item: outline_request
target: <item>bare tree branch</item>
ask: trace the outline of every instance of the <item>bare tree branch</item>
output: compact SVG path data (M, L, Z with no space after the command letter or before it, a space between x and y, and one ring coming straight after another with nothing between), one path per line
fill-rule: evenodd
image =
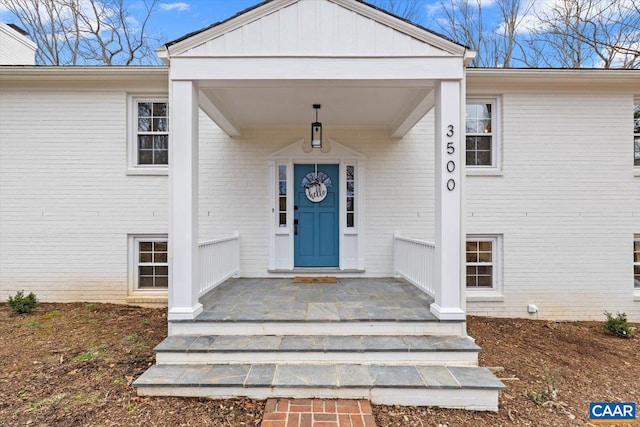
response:
M416 23L421 22L424 17L424 0L375 0L371 2L374 3L379 7L393 14Z
M97 64L110 65L159 64L158 59L155 55L153 46L160 43L158 39L151 37L148 33L148 21L155 11L159 0L141 0L144 10L138 22L130 12L122 0L0 0L5 7L20 21L20 25L29 33L38 46L36 53L36 62L40 64L63 65L78 65Z
M595 0L566 0L557 4L549 13L536 15L541 24L541 30L536 31L537 41L535 48L553 56L563 67L639 68L640 46L640 25L639 0L615 0L607 2Z
M506 67L518 66L575 68L586 67L611 68L640 68L640 0L557 0L549 3L533 0L496 0L484 8L490 7L499 9L499 23L495 25L495 10L490 14L492 21L486 20L481 0L440 0L441 10L437 21L443 34L478 51L478 55L471 66Z

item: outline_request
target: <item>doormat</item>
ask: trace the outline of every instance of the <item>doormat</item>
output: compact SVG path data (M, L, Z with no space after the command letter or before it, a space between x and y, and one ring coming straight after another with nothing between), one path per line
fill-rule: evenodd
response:
M293 278L293 283L337 283L337 279L338 278L329 276L319 277L305 277L297 276Z

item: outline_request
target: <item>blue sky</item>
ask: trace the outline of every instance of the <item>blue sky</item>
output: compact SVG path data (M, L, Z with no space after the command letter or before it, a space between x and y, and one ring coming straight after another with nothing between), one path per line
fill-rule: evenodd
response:
M230 17L248 8L259 4L263 0L159 0L157 7L148 24L147 35L158 41L152 43L156 47L179 38L189 33L200 30ZM448 0L418 0L420 8L418 14L411 18L417 23L436 32L456 38L449 27L450 21L445 19L443 4L450 4ZM543 15L551 10L560 0L524 0L523 4L530 5L523 9L518 19L519 24L518 33L526 39L532 28L543 28L543 23L536 17L536 13ZM497 0L465 0L474 11L478 4L482 5L482 24L484 34L497 40L502 36L502 27ZM130 14L140 22L141 14L144 10L144 0L124 0ZM383 6L397 2L400 10L406 2L414 3L416 0L367 0L365 1ZM0 0L0 21L7 23L18 23L2 6L3 2ZM512 58L511 66L522 66L525 55L516 49ZM593 0L595 5L591 13L596 13L601 9L610 4L611 0ZM598 57L592 54L593 58L584 61L584 66L600 66ZM563 66L553 63L553 57L550 63L542 63L542 66ZM499 63L494 64L476 64L483 66L503 66ZM477 14L472 13L470 20L477 21ZM632 0L616 0L622 5ZM462 44L468 41L456 39ZM481 53L484 46L478 46ZM90 0L80 0L81 4ZM456 4L465 3L454 0ZM493 56L487 55L490 60ZM638 43L634 40L633 45Z
M157 12L154 14L150 23L152 31L162 33L166 42L171 41L191 32L201 29L210 25L228 18L245 9L261 2L260 0L192 0L176 1L168 0L160 2ZM135 0L131 4L135 7Z
M163 42L171 41L191 32L201 29L230 17L237 13L262 2L262 0L162 0L150 23L152 32L162 34ZM419 0L423 9L422 19L418 19L417 23L437 31L435 23L429 21L428 16L437 12L441 0ZM481 0L484 6L490 6L495 0ZM128 0L133 8L138 4L140 0ZM373 4L379 3L385 0L366 0Z
M162 33L167 42L180 37L190 32L198 30L220 21L228 18L241 11L262 2L262 0L168 0L160 2L158 10L153 17L151 24L153 31ZM425 0L425 3L436 3L436 0L430 2ZM132 6L135 6L136 0L132 0Z
M162 44L179 38L191 32L199 30L217 22L227 19L237 13L262 2L262 0L160 0L158 6L149 23L149 34L159 36ZM431 14L437 13L441 0L419 0L424 13L421 13L422 19L416 19L417 23L437 31L437 25L427 17ZM140 19L139 12L143 12L143 0L125 0L125 4L132 15ZM0 21L7 23L18 23L15 18L4 9L0 0ZM480 0L484 6L490 6L496 0ZM382 4L387 0L365 0L373 4ZM405 0L398 0L399 4Z
M166 43L177 39L192 32L197 31L224 20L246 9L261 3L264 0L159 0L156 8L147 25L146 34L156 41L152 42L152 47L157 48ZM417 0L420 8L419 16L411 18L417 23L438 32L440 29L436 21L442 0ZM146 12L145 2L150 0L124 0L125 6L130 15L140 24ZM0 21L6 23L22 24L8 12L0 0ZM408 1L415 4L416 0L366 0L367 2L384 6L395 2L400 10ZM484 6L490 7L497 0L479 0ZM89 11L88 0L79 0ZM26 0L42 2L47 0ZM543 2L555 0L534 0ZM477 0L466 0L473 1L476 5ZM99 2L104 0L94 0Z
M157 11L153 16L151 24L152 32L162 34L163 42L171 41L225 19L248 8L263 2L263 0L161 0ZM435 20L441 16L442 0L418 0L421 9L420 18L414 18L415 22L435 31L440 30ZM495 0L479 0L483 7L485 18L496 18ZM370 4L386 5L388 0L364 0ZM136 5L140 6L140 0L126 0L132 8L131 12L135 10ZM546 4L555 0L533 0L541 4ZM393 0L401 7L404 1L416 2L409 0ZM472 0L470 4L477 5L478 0Z

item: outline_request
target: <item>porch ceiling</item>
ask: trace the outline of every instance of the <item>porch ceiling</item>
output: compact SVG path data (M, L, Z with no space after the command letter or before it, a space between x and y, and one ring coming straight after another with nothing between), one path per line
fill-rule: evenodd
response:
M200 107L224 130L230 135L239 136L244 129L306 127L316 119L312 104L322 104L318 117L327 131L333 128L362 128L387 130L392 137L401 137L417 123L433 106L433 82L415 81L382 82L370 81L349 82L343 81L322 82L294 81L273 83L265 82L213 82L200 81Z

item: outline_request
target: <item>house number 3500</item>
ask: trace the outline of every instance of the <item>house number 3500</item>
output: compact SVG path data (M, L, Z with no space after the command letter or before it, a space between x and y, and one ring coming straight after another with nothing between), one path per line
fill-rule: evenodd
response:
M453 141L447 141L446 146L446 151L447 155L452 156L455 152L455 147ZM446 165L447 172L451 174L455 171L456 165L455 160L449 160ZM456 184L455 179L451 178L447 180L446 186L449 191L454 191ZM452 138L455 134L453 125L447 125L447 131L445 135L448 138Z

